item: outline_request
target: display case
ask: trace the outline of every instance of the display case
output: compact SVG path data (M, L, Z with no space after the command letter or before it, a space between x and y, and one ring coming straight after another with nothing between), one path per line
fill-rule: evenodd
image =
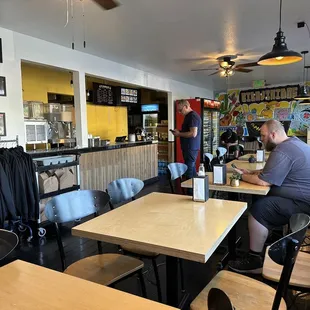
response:
M219 144L219 112L205 108L203 110L203 136L202 134L203 140L203 153L210 153L214 155L216 155L216 150Z
M157 129L158 121L159 105L157 104L144 104L146 105L141 105L142 119L142 124L147 133L148 134L154 137L154 140L158 140L158 134Z

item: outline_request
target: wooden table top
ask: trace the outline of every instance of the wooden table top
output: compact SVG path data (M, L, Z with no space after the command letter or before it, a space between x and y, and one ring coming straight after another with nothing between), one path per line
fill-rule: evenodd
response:
M238 193L248 194L261 195L267 195L270 190L270 186L263 186L251 184L243 181L240 181L240 186L238 187L234 187L230 186L230 179L229 177L233 174L231 173L227 173L227 181L226 185L221 185L213 184L213 173L211 172L207 172L206 175L208 175L209 179L209 190ZM184 182L180 183L183 188L192 188L192 179L189 179Z
M256 154L246 154L244 155L239 157L238 160L249 161L247 160L251 157L249 156L254 156L256 159ZM269 157L270 152L265 152L265 159L267 160Z
M0 293L1 309L32 310L61 310L65 309L84 310L92 309L93 310L107 310L114 309L143 310L148 309L155 310L176 309L171 307L114 289L46 268L19 260L0 268L1 288Z
M230 201L215 199L210 199L205 203L193 202L191 197L182 195L177 195L154 192L75 227L71 230L73 235L112 243L127 246L136 246L143 250L149 251L171 256L190 260L205 263L225 237L247 208L247 204L243 202Z
M233 168L230 166L233 164L235 164L237 168L240 168L250 170L260 170L264 168L265 164L265 162L263 163L250 163L246 161L238 160L236 159L226 164L227 168L227 172L233 172Z

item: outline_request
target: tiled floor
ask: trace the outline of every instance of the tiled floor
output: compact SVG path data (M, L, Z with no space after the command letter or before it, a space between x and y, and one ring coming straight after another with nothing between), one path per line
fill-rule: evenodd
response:
M38 242L29 243L25 240L22 240L22 244L14 253L10 260L18 258L29 262L37 264L56 270L61 270L61 264L59 256L58 248L53 227L49 226L47 229L47 235ZM206 264L201 264L189 261L184 261L184 265L185 287L193 299L199 293L215 274L218 260L220 259L224 250L220 248L210 259ZM67 264L70 264L77 260L87 256L97 254L97 245L95 241L75 237L71 236L70 226L66 226L62 228L63 240L64 241ZM145 273L148 297L150 299L157 300L157 294L154 277L150 262L146 261ZM136 278L130 278L118 284L115 288L139 295L140 291L138 282ZM164 177L159 182L145 187L139 196L155 191L164 192L170 192L169 185ZM242 236L244 241L241 248L246 250L248 237L246 217L242 217L237 226L238 235ZM165 256L159 256L158 261L163 295L165 301ZM118 252L117 246L110 244L104 243L103 248L104 252ZM307 305L303 301L298 307L298 309L306 309ZM246 199L249 197L242 197L241 198Z

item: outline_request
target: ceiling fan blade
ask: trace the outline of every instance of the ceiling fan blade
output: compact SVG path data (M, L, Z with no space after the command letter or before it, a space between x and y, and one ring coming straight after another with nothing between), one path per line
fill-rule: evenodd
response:
M117 7L118 5L119 7L119 3L117 1L113 0L92 0L95 2L104 9L106 10L110 10Z
M209 75L210 76L215 75L219 73L219 71L218 71L216 72L215 72Z
M256 62L251 62L253 63L249 63L239 64L235 66L236 70L237 68L241 68L252 67L258 66L260 65Z
M244 68L240 67L242 68L235 68L234 71L245 73L248 73L253 71L254 70Z
M193 69L190 71L206 71L210 70L214 71L214 70L218 71L220 69L216 68L211 69L213 68L203 68L201 69Z

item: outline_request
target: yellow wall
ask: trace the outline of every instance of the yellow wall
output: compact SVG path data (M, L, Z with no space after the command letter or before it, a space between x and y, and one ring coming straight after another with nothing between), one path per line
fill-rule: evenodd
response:
M61 94L74 95L74 90L70 84L71 78L71 74L67 72L49 68L22 63L22 74L23 96L23 100L30 101L37 101L48 102L47 94L48 92Z
M32 101L39 101L48 102L47 94L48 92L61 94L74 95L74 89L70 86L71 74L67 72L40 66L22 63L22 74L23 96L23 100ZM99 136L103 139L109 139L114 142L116 136L128 135L128 130L127 107L112 107L95 105L88 103L87 106L88 133L95 136ZM92 89L92 81L88 80L87 83L87 89ZM102 80L97 80L98 82L102 82Z
M110 107L88 104L87 107L88 132L94 136L99 136L103 139L108 139L114 142L117 136L128 136L127 111L127 107Z

